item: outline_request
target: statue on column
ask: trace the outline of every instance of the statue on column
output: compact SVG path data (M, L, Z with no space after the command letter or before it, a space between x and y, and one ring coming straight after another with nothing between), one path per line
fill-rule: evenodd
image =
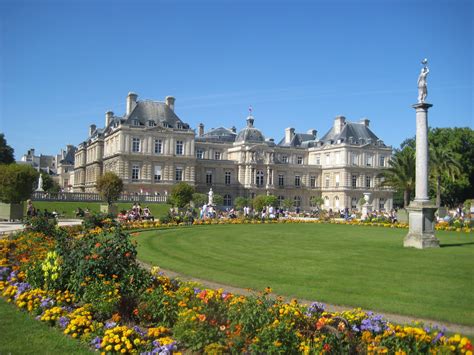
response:
M41 172L39 176L38 185L36 191L42 192L43 190L44 192L43 185L43 179L41 174Z
M418 78L418 103L424 103L428 93L427 92L427 76L429 72L429 68L427 66L428 61L426 58L421 62L424 66L421 70L421 72Z
M211 206L213 205L213 196L214 194L211 187L210 190L208 194L208 205Z

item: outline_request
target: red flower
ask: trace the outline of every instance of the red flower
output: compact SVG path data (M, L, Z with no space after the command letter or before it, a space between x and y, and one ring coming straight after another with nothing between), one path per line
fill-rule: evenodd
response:
M323 350L327 352L328 352L332 349L331 348L330 344L326 344L323 346Z

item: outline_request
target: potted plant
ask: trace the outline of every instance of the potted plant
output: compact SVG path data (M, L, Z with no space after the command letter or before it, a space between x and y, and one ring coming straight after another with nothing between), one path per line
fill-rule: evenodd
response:
M31 166L14 164L5 165L1 164L0 169L0 219L7 220L19 220L23 218L24 212L24 202L30 197L34 190L38 174Z
M97 180L97 189L101 197L108 205L101 205L100 208L101 212L116 215L118 212L118 207L114 204L119 198L123 190L123 182L115 173L111 172L107 172Z

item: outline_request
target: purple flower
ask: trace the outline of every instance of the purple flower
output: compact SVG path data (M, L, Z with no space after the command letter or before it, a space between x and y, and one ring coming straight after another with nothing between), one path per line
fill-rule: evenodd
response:
M201 291L199 288L194 288L194 294L199 294Z
M136 332L143 337L147 334L147 332L143 330L138 326L134 326L133 329Z
M375 315L374 316L372 312L367 312L368 317L362 320L360 327L361 332L366 330L374 333L378 333L387 329L388 328L386 322L381 315Z
M306 316L310 317L315 314L321 313L325 311L326 305L322 303L318 302L313 302L308 309L306 313Z
M438 342L443 335L444 337L444 333L442 332L438 332L435 338L433 338L432 343L434 344Z
M7 279L11 271L9 267L0 267L0 280L4 281L5 280Z
M45 298L43 298L40 304L41 308L50 308L54 305L54 301L51 298L47 297Z
M63 316L59 318L58 323L60 327L64 329L65 328L66 328L70 321L71 320L67 317Z
M114 327L118 324L115 322L111 321L107 321L105 324L105 329L115 328Z
M100 349L102 340L101 339L99 336L97 336L91 341L91 345L94 346L95 349Z

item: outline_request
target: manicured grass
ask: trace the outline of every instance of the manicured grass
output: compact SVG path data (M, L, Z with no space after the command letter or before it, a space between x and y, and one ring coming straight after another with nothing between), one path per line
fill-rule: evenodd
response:
M0 324L0 354L90 354L93 352L84 345L77 341L62 334L60 330L51 327L45 324L35 320L28 314L20 311L12 305L7 303L4 299L0 298L0 313L1 317Z
M473 279L474 261L474 235L452 232L437 232L442 247L437 249L417 250L402 247L402 241L408 230L374 227L319 224L271 224L267 225L216 225L143 232L137 237L140 260L188 275L230 285L261 290L270 285L277 294L341 305L358 306L368 309L469 325L474 325Z
M71 218L75 218L75 212L79 206L83 210L87 208L91 211L96 212L100 212L100 205L106 203L96 202L73 202L51 201L33 201L33 205L38 209L42 211L46 208L50 213L54 210L60 213L61 217ZM169 211L170 205L166 204L158 203L141 203L142 208L148 205L154 217L157 218L165 214ZM128 210L132 208L133 203L117 203L119 210Z

